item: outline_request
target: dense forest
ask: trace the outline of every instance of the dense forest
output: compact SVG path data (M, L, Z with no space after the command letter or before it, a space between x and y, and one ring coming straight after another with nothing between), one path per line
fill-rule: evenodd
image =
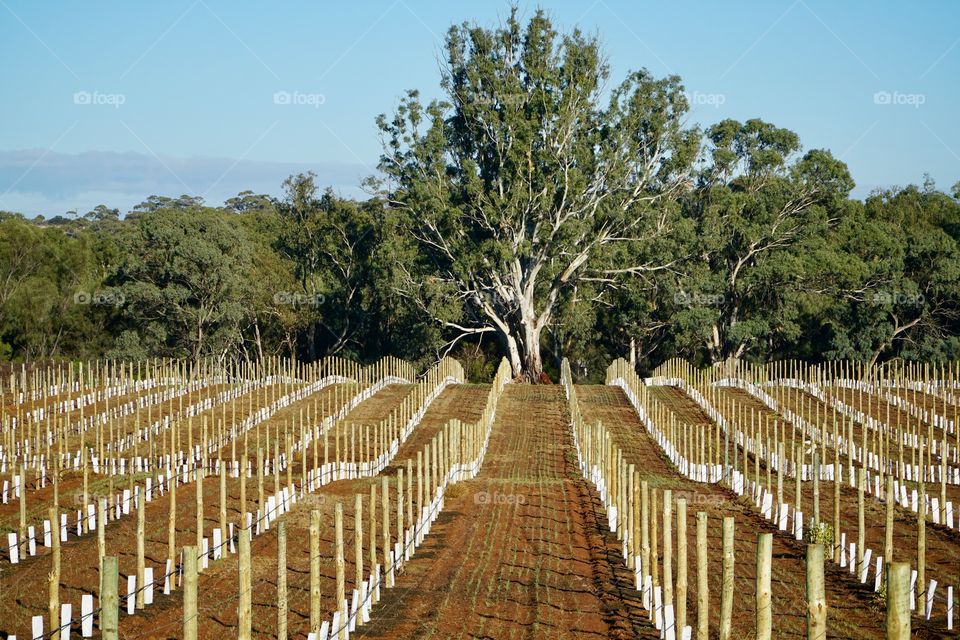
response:
M333 352L368 361L389 353L425 363L450 350L471 365L473 375L485 376L501 349L496 339L477 333L450 344L458 336L405 295L403 277L414 261L403 253L402 230L380 199L357 202L319 191L309 175L290 178L284 200L244 192L221 207L207 207L195 199L152 197L125 216L103 206L84 215L28 220L16 214L0 213L0 355L1 359L195 357L256 359L273 353L311 359ZM674 231L663 245L676 259L669 269L627 277L605 292L589 282L581 283L544 335L545 365L551 372L564 354L580 365L582 375L596 377L610 358L634 352L640 364L657 362L678 353L703 363L737 355L752 360L794 357L811 359L957 359L960 355L960 194L947 195L929 184L876 192L863 202L840 197L786 229L763 207L771 186L753 192L728 183L690 192L677 201ZM444 312L454 320L470 313L454 298Z
M89 212L30 218L0 211L0 360L29 361L51 358L180 358L256 359L278 354L310 360L332 353L367 361L390 354L423 364L449 353L462 360L474 378L489 378L500 355L508 356L518 376L556 375L563 356L583 379L598 378L612 357L631 357L641 369L678 355L703 364L736 357L757 361L795 357L815 361L844 358L873 362L896 358L935 360L960 358L960 182L947 193L925 178L922 184L878 190L864 200L850 198L854 182L845 164L825 150L804 150L797 134L759 119L689 128L687 100L680 79L635 72L611 90L597 41L575 31L561 38L540 12L524 26L514 17L493 31L465 24L450 29L441 86L447 98L424 105L412 90L393 113L377 119L384 152L366 201L344 199L318 185L312 173L289 177L278 199L245 191L216 208L195 197L150 197L127 213L102 204Z

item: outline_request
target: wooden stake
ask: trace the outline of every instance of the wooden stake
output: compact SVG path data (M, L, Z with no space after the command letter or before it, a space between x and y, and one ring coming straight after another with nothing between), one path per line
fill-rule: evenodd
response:
M137 591L135 601L136 609L144 609L144 602L145 590L143 589L145 572L145 495L141 494L137 503L137 529L136 552L136 571Z
M50 508L47 513L51 524L52 562L51 571L48 576L49 598L49 623L51 631L50 640L60 640L60 609L59 592L61 569L61 556L60 537L59 514L57 508Z
M259 517L263 518L265 514L265 503L264 480L264 460L263 449L258 447L257 458L257 474L258 496L258 507Z
M310 525L309 529L310 539L310 631L319 635L321 623L320 598L320 511L312 510L310 516Z
M763 533L758 535L757 558L756 591L756 640L771 640L772 636L771 583L772 549L772 533Z
M696 514L697 527L696 538L697 569L697 640L709 640L709 612L708 549L707 527L708 523L707 513L701 511Z
M376 514L376 484L371 482L370 489L370 508L369 517L370 527L369 536L370 558L369 573L372 580L376 579L377 551L377 539L376 535L377 531ZM375 604L378 600L376 595L375 584L371 583L370 587L372 592L370 598L371 602Z
M278 579L277 586L277 640L287 640L288 597L287 592L287 550L286 523L282 521L277 524L277 575Z
M646 578L651 575L650 568L650 554L649 521L649 489L647 481L643 480L641 483L641 549L642 587L646 589Z
M100 498L98 506L97 529L98 551L98 568L102 563L105 554L105 529L106 515L108 510L106 498ZM51 527L56 530L55 538L59 539L59 520L57 524L51 523Z
M238 633L238 640L252 640L252 595L250 553L250 530L242 527L239 531L238 559L239 569Z
M866 474L865 469L861 467L858 471L857 493L858 499L858 522L857 543L856 556L857 578L861 576L864 570L863 564L864 560L865 536L865 510L864 499L866 480Z
M909 592L911 575L909 563L903 562L895 562L887 565L886 635L887 640L911 640L910 596Z
M927 598L926 589L927 585L926 581L925 572L926 564L925 560L926 544L926 516L927 510L925 485L922 481L919 485L919 490L917 516L917 589L919 593L917 600L917 610L923 615L926 611L926 602Z
M405 543L403 538L404 534L404 511L405 507L404 492L404 471L402 467L397 470L397 528L397 543L399 544L400 554L395 560L395 565L402 565L404 558L404 547Z
M21 467L20 481L19 512L19 528L18 537L21 557L27 556L28 546L26 516L26 495L27 491L26 482L26 465L24 462ZM86 518L86 500L85 498L81 517ZM85 523L81 526L85 530L86 528Z
M337 608L340 613L340 621L341 625L338 636L341 640L346 640L349 625L347 619L347 608L345 592L344 538L343 531L343 507L341 502L337 502L335 506L335 552Z
M221 557L226 556L229 551L229 545L222 542L226 540L228 531L227 522L227 502L226 479L226 463L222 459L220 463L219 506L220 525L221 535Z
M813 523L819 526L821 522L820 513L820 487L819 482L820 468L819 459L820 453L815 443L813 446L812 459L813 487Z
M168 520L168 556L171 566L176 566L176 506L177 480L176 465L172 464L168 476L169 489L168 493L169 497ZM176 580L172 579L169 581L171 591L175 590L176 584Z
M891 475L887 477L886 494L886 523L884 554L884 561L888 566L892 563L894 551L893 538L894 516L894 506L895 502L894 491L894 477ZM837 531L834 535L840 535Z
M248 449L247 445L248 431L244 431L244 441L242 458L239 465L240 485L240 503L239 516L241 520L240 526L245 528L246 524L247 500L247 484L248 462Z
M839 538L840 534L840 506L841 468L839 458L839 447L835 451L834 473L833 486L834 490L833 495L834 499L833 506L833 534L832 555L834 563L839 564L841 553L840 542ZM836 427L833 432L836 434ZM835 428L837 423L834 423Z
M651 565L652 583L655 587L660 585L659 574L659 547L658 543L659 533L658 500L658 490L654 488L651 492L651 551Z
M665 612L673 611L673 586L672 563L673 558L672 539L672 490L666 488L663 493L663 591L663 608Z
M827 605L825 597L824 570L824 547L820 544L809 544L807 547L806 566L807 604L807 640L824 640L826 636L826 615Z
M682 635L683 630L686 626L687 613L686 609L687 603L687 521L687 500L678 498L677 505L677 568L676 591L676 627L679 631L678 636Z
M722 531L722 541L723 557L721 605L720 614L720 640L731 640L732 613L734 582L734 536L735 522L734 517L728 516L723 518Z
M199 549L194 546L184 546L183 551L184 564L183 575L183 636L185 640L197 640L198 634L198 557Z
M195 476L196 494L196 545L198 550L202 550L204 527L204 515L203 484L204 474L201 469L197 469Z
M393 588L393 578L391 570L390 555L390 522L389 499L389 478L383 475L381 487L382 511L383 515L382 534L383 567L386 577L385 583L387 588Z
M354 517L355 560L355 580L354 587L359 590L363 579L363 525L362 521L363 503L362 494L355 494Z
M119 607L118 588L119 573L118 568L118 558L114 556L106 556L101 567L100 586L100 615L99 626L103 640L118 640Z

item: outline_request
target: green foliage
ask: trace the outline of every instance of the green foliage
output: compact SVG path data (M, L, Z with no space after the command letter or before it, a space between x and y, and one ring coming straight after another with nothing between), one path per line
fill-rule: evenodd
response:
M98 352L103 343L96 330L103 316L99 309L93 312L77 302L77 294L90 291L100 280L93 239L89 233L81 229L69 235L59 228L42 227L16 216L0 218L0 342L6 345L1 351L27 359L43 358L64 351L86 355Z
M778 358L882 360L897 358L938 361L960 357L960 181L945 193L926 178L921 185L879 190L861 202L848 197L854 185L846 166L824 149L805 150L797 134L760 119L725 120L701 130L687 126L687 103L680 79L635 70L614 84L599 39L574 29L560 34L543 11L523 23L516 10L492 29L464 23L447 31L439 99L424 104L417 91L407 92L393 113L376 119L384 145L380 174L366 183L378 195L366 201L345 200L320 187L311 173L290 176L279 199L245 190L219 207L207 207L199 196L149 196L125 215L103 203L89 212L27 218L0 211L0 359L175 356L258 360L277 353L309 360L334 353L369 361L393 354L424 365L448 353L464 360L470 379L486 381L500 356L508 356L517 375L555 374L564 356L580 379L599 381L610 358L630 355L642 370L676 355L707 365L733 356L758 361Z
M446 66L440 83L446 99L423 104L417 91L409 91L392 117L377 118L385 148L380 168L389 181L378 187L397 219L398 243L411 258L397 281L403 294L451 336L450 347L463 337L494 333L517 374L536 379L542 369L541 344L543 329L583 322L582 308L598 301L611 288L634 273L650 271L666 257L654 247L679 209L670 202L689 176L699 148L699 132L684 127L687 103L679 77L656 79L646 69L629 74L604 97L609 74L597 40L576 30L560 35L542 10L522 25L515 9L504 23L492 29L469 24L451 27L446 40ZM584 299L577 291L589 281L594 300Z
M116 305L125 308L125 319L134 326L152 352L171 357L221 356L237 347L241 339L239 326L245 314L244 300L249 283L243 277L251 256L249 243L241 231L216 210L200 208L181 209L175 208L158 210L140 215L124 241L125 258L112 278L110 293Z
M823 545L825 549L831 549L834 542L834 531L832 526L824 522L818 522L807 528L805 535L806 542L809 544L819 544Z
M887 591L888 587L886 577L886 572L884 572L884 576L881 581L880 588L870 596L870 604L873 609L879 612L885 612L887 607Z

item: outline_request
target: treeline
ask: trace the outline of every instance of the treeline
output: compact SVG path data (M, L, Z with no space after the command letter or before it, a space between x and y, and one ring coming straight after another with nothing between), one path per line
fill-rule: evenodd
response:
M84 215L70 214L47 220L0 212L0 360L30 361L51 358L122 358L171 357L257 360L270 355L294 356L309 361L332 353L367 361L392 353L427 361L435 330L410 316L393 296L383 275L390 248L384 237L383 210L375 201L360 203L319 192L311 175L289 178L282 200L245 192L215 208L194 197L171 198L152 196L122 217L119 211L102 205Z
M413 262L400 218L378 198L358 203L318 189L311 174L290 177L279 200L245 191L221 207L206 207L200 199L152 197L125 215L101 205L85 215L29 220L17 214L0 213L0 359L20 361L60 358L212 357L222 359L258 359L277 354L311 360L332 353L367 361L389 354L425 363L448 351L465 361L476 379L489 376L503 346L483 332L462 336L409 296L403 281ZM584 378L598 377L611 358L632 353L642 367L679 355L703 363L736 356L760 361L779 358L880 360L894 358L933 360L960 358L960 193L946 194L928 183L874 193L863 202L839 196L799 217L785 214L775 179L757 184L741 179L694 187L675 199L671 233L659 239L657 251L668 253L667 268L633 274L603 289L588 280L580 283L542 336L546 370L553 372L563 356L569 357ZM460 317L463 300L445 299L450 318Z
M312 175L291 176L277 199L246 192L215 208L195 198L151 197L123 217L103 204L85 215L30 221L9 213L0 218L0 359L190 357L254 360L275 353L310 360L333 354L369 361L388 354L422 364L449 353L459 358L472 378L488 380L499 357L507 357L515 376L534 381L557 375L562 357L569 357L575 376L598 379L612 357L627 356L643 370L675 356L703 365L733 357L761 361L774 359L935 360L960 358L960 182L947 194L926 179L923 185L879 191L862 201L850 198L854 183L845 164L823 149L804 150L797 134L759 119L690 126L688 99L680 78L633 71L615 84L598 39L577 29L561 34L542 10L523 25L516 9L493 29L466 23L448 30L440 82L442 98L423 103L417 90L408 90L392 114L376 118L383 150L376 174L364 183L373 197L358 203L319 189Z

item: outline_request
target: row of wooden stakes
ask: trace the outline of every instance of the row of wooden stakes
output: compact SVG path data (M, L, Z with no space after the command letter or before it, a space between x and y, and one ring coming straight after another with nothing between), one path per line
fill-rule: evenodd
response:
M706 511L696 513L697 612L695 625L688 624L687 605L688 581L686 538L688 502L685 498L674 499L672 489L656 489L641 479L633 465L626 463L617 443L602 425L588 425L583 417L568 373L565 378L573 423L573 432L584 477L594 483L607 510L610 527L623 544L625 564L635 572L637 588L653 622L665 638L690 638L705 639L709 637L710 611L707 575L708 556ZM893 563L886 567L888 638L910 638L911 574L909 563ZM807 637L826 638L826 606L824 576L825 546L819 542L807 545ZM770 581L773 534L759 534L757 550L756 597L756 638L763 639L773 638ZM732 638L734 555L734 517L723 518L722 535L722 583L719 617L719 637L723 640ZM635 401L642 393L637 390L642 383L627 363L617 362L608 376L608 382L620 381ZM729 476L733 490L742 495L756 493L759 489L737 471L722 467L721 479ZM656 435L670 432L647 424L646 429L656 429ZM705 481L696 474L682 474L696 481ZM676 546L674 550L674 517L676 526ZM675 463L683 460L678 456L670 458ZM662 553L658 548L661 539L663 546ZM768 496L761 504L771 502ZM662 564L651 559L662 558ZM662 499L662 514L658 504Z

